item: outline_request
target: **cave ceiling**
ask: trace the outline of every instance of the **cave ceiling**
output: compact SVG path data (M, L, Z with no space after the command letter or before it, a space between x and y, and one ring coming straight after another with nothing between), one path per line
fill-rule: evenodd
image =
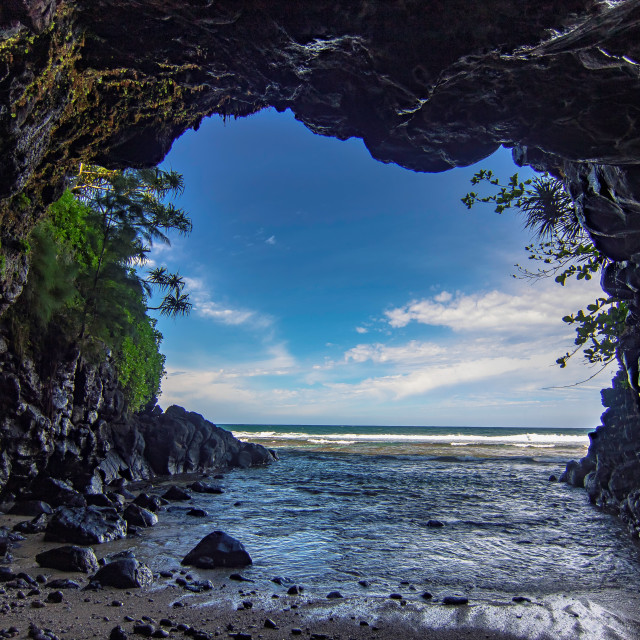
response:
M181 0L76 0L4 0L0 14L0 200L24 191L45 203L56 195L62 177L80 161L96 161L108 166L147 165L160 162L177 137L209 115L243 116L268 106L287 109L315 133L343 138L361 137L374 158L419 171L441 171L479 161L501 145L518 146L521 160L556 170L563 160L620 165L637 164L640 152L637 122L640 111L640 0L627 0L616 4L579 0L546 1L534 0L433 1L309 0L305 2Z

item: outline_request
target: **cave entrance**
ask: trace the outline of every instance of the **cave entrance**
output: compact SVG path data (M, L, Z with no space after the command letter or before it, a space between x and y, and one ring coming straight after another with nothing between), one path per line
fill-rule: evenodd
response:
M606 382L608 371L589 384L567 389L548 389L581 381L593 372L576 361L563 371L553 363L571 347L574 335L560 318L585 306L601 292L596 281L557 285L552 279L534 282L513 278L516 263L525 263L531 235L515 212L496 215L488 204L467 211L459 199L471 189L470 178L480 168L490 168L501 177L534 175L530 169L515 167L508 149L502 149L477 165L440 174L420 174L373 160L360 140L341 141L312 134L288 112L280 114L270 108L248 118L225 122L215 117L206 120L198 132L188 131L177 141L163 165L184 174L186 188L180 203L193 217L194 234L154 253L153 259L181 272L188 279L195 306L191 318L177 322L160 319L169 376L164 380L162 404L178 402L224 423L272 421L276 423L593 427L601 411L598 389Z

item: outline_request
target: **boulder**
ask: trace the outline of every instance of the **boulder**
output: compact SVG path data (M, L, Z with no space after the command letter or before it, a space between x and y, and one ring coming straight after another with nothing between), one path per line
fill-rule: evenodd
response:
M124 511L123 516L128 525L132 525L138 527L150 527L155 526L158 522L158 517L152 512L136 504L132 503Z
M164 493L162 497L166 500L173 501L186 501L191 500L191 496L188 492L174 485L173 485Z
M110 586L121 589L145 587L151 584L153 580L153 574L149 568L134 558L130 557L113 561L98 570L92 579L105 586Z
M201 482L202 481L197 481L188 485L188 488L195 492L201 493L214 494L221 494L225 492L222 487Z
M155 513L159 510L162 505L161 499L157 496L152 496L145 493L140 493L133 501L133 503L142 507L150 511Z
M182 565L191 565L202 568L224 567L235 567L246 566L252 564L252 560L242 544L231 536L222 531L215 531L204 537L185 557L182 561Z
M74 508L66 507L61 507L52 515L45 532L45 541L67 542L73 544L85 545L98 544L126 537L127 525L114 509L100 509L96 507L78 507Z
M91 506L103 507L112 508L117 507L112 500L110 500L108 496L102 493L97 493L95 494L86 494L85 497L88 505Z
M78 492L70 485L62 480L46 476L42 476L35 480L30 489L29 497L33 499L42 500L55 507L62 506L77 507L86 506L86 501L83 495ZM36 515L34 514L24 514L27 515Z
M14 515L33 516L37 516L41 514L50 514L54 511L48 503L40 500L26 500L24 501L16 502L13 507L9 510L9 514Z
M37 554L35 558L37 563L42 567L57 569L63 571L77 571L85 573L95 572L99 569L98 561L92 548L73 546L63 546Z

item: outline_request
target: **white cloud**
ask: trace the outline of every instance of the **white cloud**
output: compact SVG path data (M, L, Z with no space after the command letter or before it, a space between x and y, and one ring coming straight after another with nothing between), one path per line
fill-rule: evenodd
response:
M411 362L421 362L425 363L437 356L447 355L448 350L443 346L428 342L412 341L400 346L390 346L379 343L371 344L361 344L348 350L344 355L345 362L361 363L369 361L376 363L398 363L407 364Z
M355 328L355 329L358 334L364 334L368 333L368 329L364 327L359 326Z
M531 330L555 330L559 325L559 318L582 307L602 292L594 280L590 283L572 282L563 287L551 281L539 282L529 285L521 281L514 294L495 290L481 293L467 294L443 292L434 297L413 301L403 306L386 311L385 315L390 326L394 328L402 328L413 322L434 326L444 326L456 331L481 331L509 333Z
M270 245L274 245L276 244L276 240L275 235L271 235L270 237L265 240L265 243Z
M219 303L211 299L211 295L206 285L201 279L195 278L185 278L186 287L190 295L193 306L193 312L201 317L208 318L220 323L234 326L248 324L254 327L267 327L271 325L273 321L269 317L250 310L234 308Z

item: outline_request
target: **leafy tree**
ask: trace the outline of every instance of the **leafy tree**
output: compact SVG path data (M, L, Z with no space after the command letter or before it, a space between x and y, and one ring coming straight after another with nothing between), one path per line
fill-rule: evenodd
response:
M172 231L188 234L192 224L184 211L175 207L168 199L182 190L182 177L173 172L164 172L157 169L114 171L84 166L62 197L49 208L47 217L38 224L31 234L31 268L28 282L22 295L4 319L17 343L40 358L41 375L45 378L53 372L59 350L69 348L69 336L74 336L85 358L98 360L104 358L106 349L112 352L120 384L128 401L130 410L137 410L158 393L164 370L164 357L159 350L162 336L147 312L154 309L168 316L188 314L191 309L183 278L160 267L150 270L145 277L139 273L153 242L169 243L168 234ZM154 288L163 295L157 307L148 306Z
M574 277L578 280L589 280L610 263L610 259L596 248L578 220L573 203L562 182L546 174L532 179L521 181L516 172L505 185L489 170L480 170L471 179L472 186L488 183L494 189L487 195L480 195L474 191L469 192L461 200L470 209L477 203L487 203L495 205L495 211L500 214L509 209L516 209L524 215L526 228L533 230L537 240L526 247L529 254L528 258L538 266L534 271L516 264L519 274L514 276L534 279L552 277L563 287L568 279ZM561 318L565 323L576 326L575 349L555 361L563 369L571 357L582 351L587 363L607 365L615 359L618 339L624 330L628 308L625 302L614 297L599 297L585 309Z
M84 337L88 325L102 316L100 303L111 297L105 283L115 284L118 279L111 268L110 274L107 265L128 265L143 264L153 242L170 243L167 233L173 230L185 235L191 231L191 221L183 210L166 201L167 198L181 193L183 189L182 177L174 171L163 171L157 168L147 169L129 169L122 171L111 171L99 167L82 165L78 175L73 181L71 189L83 203L89 207L95 218L94 225L98 230L96 252L98 259L92 270L92 278L87 284L80 339ZM180 280L180 286L170 287L158 308L166 315L184 315L190 311L188 295L183 293L184 282ZM141 287L149 291L141 279L136 287L132 281L137 277L132 269L125 275L120 273L122 284L135 288ZM178 274L167 274L165 269L165 279L147 280L147 284L157 284L166 291L167 276ZM111 286L111 293L118 293L118 286Z

